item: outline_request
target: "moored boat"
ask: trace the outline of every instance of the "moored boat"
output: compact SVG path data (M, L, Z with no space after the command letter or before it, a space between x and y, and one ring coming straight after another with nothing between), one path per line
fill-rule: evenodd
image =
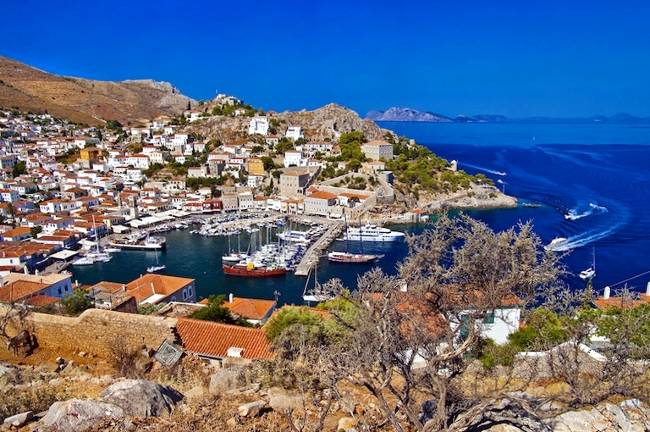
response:
M269 267L257 267L252 263L240 263L232 265L223 264L223 270L225 275L248 277L271 277L282 276L286 274L287 270L284 268L279 267L275 268Z
M343 236L343 240L369 242L393 242L402 240L406 237L404 233L397 231L392 231L386 228L370 224L359 227L348 227Z
M327 256L329 261L335 262L346 263L365 263L374 261L383 257L385 255L365 254L357 254L345 252L329 252Z

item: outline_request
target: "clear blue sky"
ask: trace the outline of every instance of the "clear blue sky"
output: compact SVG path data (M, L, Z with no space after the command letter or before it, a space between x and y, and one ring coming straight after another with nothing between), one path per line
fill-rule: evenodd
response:
M110 80L145 78L170 81L188 95L203 99L214 97L215 90L237 95L255 106L275 110L313 108L329 102L341 103L363 113L395 105L452 114L500 113L516 117L535 115L567 116L626 112L650 116L650 3L646 1L520 0L448 1L325 1L321 2L243 1L114 1L4 0L0 6L0 53L54 73Z

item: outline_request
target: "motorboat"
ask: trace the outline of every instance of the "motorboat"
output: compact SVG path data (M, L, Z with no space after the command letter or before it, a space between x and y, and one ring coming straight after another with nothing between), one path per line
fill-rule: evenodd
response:
M568 239L563 237L556 237L547 245L545 247L546 250L553 251L557 250L559 247L566 244Z
M72 262L72 265L77 266L81 266L90 265L94 264L95 261L92 258L88 257L81 257Z
M157 266L150 266L147 268L147 272L150 273L154 273L165 269L166 267L166 265L159 265Z

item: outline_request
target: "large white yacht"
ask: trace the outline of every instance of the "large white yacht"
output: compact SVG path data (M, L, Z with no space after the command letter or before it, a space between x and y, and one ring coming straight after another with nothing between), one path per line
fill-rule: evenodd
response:
M353 227L349 226L343 235L343 240L370 242L391 242L403 240L406 235L401 232L388 230L389 229L370 224L359 227Z

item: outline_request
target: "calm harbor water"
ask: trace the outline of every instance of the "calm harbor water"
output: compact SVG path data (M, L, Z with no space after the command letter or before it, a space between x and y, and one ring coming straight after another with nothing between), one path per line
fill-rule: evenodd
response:
M522 221L532 221L538 234L547 242L559 236L568 238L573 249L564 262L575 275L590 265L593 247L596 253L597 273L594 283L598 289L649 269L650 234L650 128L643 126L611 125L572 125L383 123L382 126L413 138L445 158L458 160L460 168L472 173L482 172L522 200L538 203L541 207L468 212L499 231ZM185 230L167 233L167 252L150 252L134 251L117 253L111 262L73 269L74 278L83 283L94 283L101 280L128 282L146 271L146 267L157 263L166 265L166 274L195 278L199 296L232 293L243 296L270 298L278 291L280 303L301 303L306 278L289 275L280 278L258 279L236 278L223 275L220 257L228 248L227 239L220 237L203 237ZM373 266L330 263L323 257L318 267L319 282L337 276L349 287L355 287L357 276ZM382 245L364 244L364 250L386 254L377 264L390 273L394 272L396 264L407 255L406 243ZM394 228L408 232L418 232L425 228L421 225L402 225ZM649 277L632 280L632 288L643 290ZM334 242L333 250L345 250L345 242ZM584 284L577 277L568 277L573 286ZM571 211L575 220L566 220L564 214ZM242 248L249 243L247 237L242 236Z

